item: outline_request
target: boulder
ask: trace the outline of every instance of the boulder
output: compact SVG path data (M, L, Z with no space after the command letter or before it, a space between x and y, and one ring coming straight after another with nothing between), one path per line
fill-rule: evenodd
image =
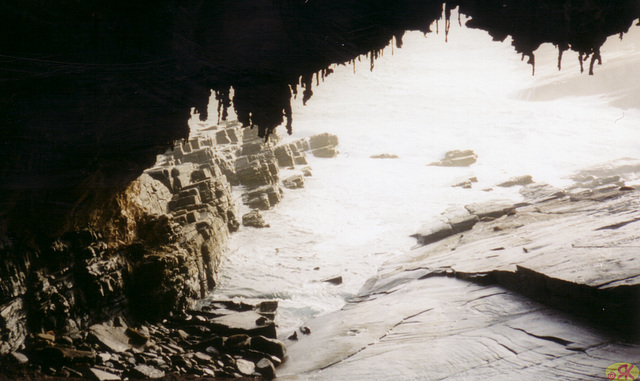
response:
M247 360L241 359L237 359L236 362L236 366L238 370L242 375L247 376L252 376L255 372L255 364L252 362Z
M265 222L262 215L258 209L254 209L254 210L242 216L242 222L243 226L259 228L267 228L271 226Z
M269 359L265 358L262 359L256 363L256 371L264 378L268 380L271 380L275 378L276 374L276 370L274 365Z
M250 347L254 350L271 355L283 360L286 354L286 347L284 343L279 340L262 336L256 336L251 338Z
M262 335L271 338L276 338L276 330L275 325L272 321L268 321L262 324L258 324L258 322L263 322L265 317L254 311L246 311L215 318L210 320L209 324L221 335L247 334L253 336Z
M309 144L311 151L322 147L334 147L339 144L339 140L337 136L332 134L326 133L322 133L324 134L315 135L309 138Z
M125 332L125 328L121 327L112 327L102 324L97 324L90 327L89 332L89 337L96 341L99 344L106 349L116 353L122 353L131 348L128 337Z
M477 155L471 150L454 150L446 153L444 158L442 160L428 164L430 166L462 167L469 166L473 164L477 161Z
M291 189L295 189L304 188L305 181L303 175L297 174L299 175L294 175L287 178L283 180L283 186L286 188Z
M323 158L332 158L336 157L338 153L336 149L333 147L323 147L312 150L312 154L316 157Z
M290 145L283 145L277 147L273 150L275 157L280 167L291 167L295 165L294 154L291 149Z
M279 203L283 196L283 191L279 185L267 185L247 192L243 197L243 202L251 208L254 209L267 210Z

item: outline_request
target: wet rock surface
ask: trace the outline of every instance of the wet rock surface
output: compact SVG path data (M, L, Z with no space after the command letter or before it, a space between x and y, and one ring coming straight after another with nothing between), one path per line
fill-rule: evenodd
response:
M497 373L507 378L547 378L577 380L604 379L608 365L620 362L640 363L640 269L637 258L640 194L637 188L618 183L619 179L637 179L639 174L618 166L590 176L589 184L611 183L616 184L575 199L568 192L543 184L525 185L520 192L526 197L522 203L499 201L448 210L415 237L424 244L384 266L343 309L307 322L312 332L309 336L297 335L288 339L289 358L280 371L280 376L299 374L318 379L350 378L355 379L493 379ZM462 221L455 233L453 220ZM335 349L330 351L317 350L326 346Z

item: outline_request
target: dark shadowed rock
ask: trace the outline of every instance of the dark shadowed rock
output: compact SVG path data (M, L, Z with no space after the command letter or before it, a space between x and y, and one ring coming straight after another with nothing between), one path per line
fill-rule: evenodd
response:
M92 338L104 348L116 353L121 353L126 351L131 348L129 341L129 337L126 335L124 327L112 327L102 324L90 326L89 335Z
M264 337L265 336L256 336L251 338L251 342L250 343L251 349L264 353L275 356L282 360L284 360L286 353L286 347L284 343L276 339Z
M327 278L329 279L324 279L323 282L329 283L335 285L339 285L343 283L343 279L342 276L335 276L337 277Z
M269 359L265 358L262 359L256 363L256 371L263 377L268 380L272 380L276 375L276 370L274 365Z
M11 353L10 356L17 364L26 364L29 362L29 358L24 354L16 351Z

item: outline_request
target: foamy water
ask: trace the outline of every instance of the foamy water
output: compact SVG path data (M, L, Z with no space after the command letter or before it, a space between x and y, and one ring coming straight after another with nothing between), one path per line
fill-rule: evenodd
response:
M615 93L620 87L609 87L613 81L626 82L614 71L638 61L638 31L621 41L611 40L602 50L604 65L596 68L596 76L580 75L576 56L566 52L562 72L556 72L556 53L551 46L543 46L537 55L536 77L508 43L493 42L485 32L452 26L447 44L443 35L414 33L406 34L403 49L387 48L371 73L366 58L354 68L341 66L314 90L314 95L305 107L299 98L294 105L294 134L289 140L331 131L340 137L340 156L334 159L308 158L314 173L303 190L287 190L283 201L273 210L262 213L271 227L267 229L243 228L232 236L214 297L277 298L280 302L277 320L280 334L284 336L311 317L340 308L383 263L410 250L416 241L409 237L421 224L449 207L498 198L519 199L518 188L485 190L514 176L531 174L535 181L563 185L569 173L585 167L623 157L640 157L640 111L636 108L621 109L611 105L639 88L627 85L627 94ZM451 149L473 149L478 155L478 162L469 168L426 167ZM473 175L480 181L470 190L450 186ZM369 156L384 153L399 155L399 159L375 160ZM341 275L345 283L335 286L321 280Z

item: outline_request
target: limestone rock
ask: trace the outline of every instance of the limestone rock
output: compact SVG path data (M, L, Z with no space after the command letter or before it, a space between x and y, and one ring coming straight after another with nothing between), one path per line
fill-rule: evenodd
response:
M462 167L469 166L473 164L477 161L477 155L471 150L454 150L446 153L444 158L442 160L428 164L430 166Z
M495 219L505 215L515 213L516 208L512 202L508 201L491 201L493 202L478 203L466 205L465 208L472 214L478 216L481 220L484 218L491 218Z
M256 160L243 164L239 160L236 165L236 173L239 183L249 188L254 188L277 183L279 170L277 164L273 161L266 160Z
M560 198L564 197L567 194L564 190L557 188L551 186L547 184L532 184L524 186L519 193L524 197L527 202L534 203L538 203Z
M309 146L311 150L313 150L324 147L334 147L339 144L339 140L337 136L332 134L326 133L322 133L324 134L315 135L309 138Z
M336 157L338 153L336 149L333 147L323 147L312 150L312 154L316 157L323 158L332 158Z
M303 175L293 175L283 180L283 186L286 188L291 189L295 189L304 188L305 181Z
M434 221L434 222L425 224L419 231L410 236L416 238L419 245L426 245L440 240L455 234L454 230L450 224L439 221Z
M242 216L242 224L248 227L263 228L267 228L271 226L265 222L262 215L258 209L256 209Z
M283 196L283 192L279 185L271 185L258 188L247 192L243 198L243 202L251 208L254 209L267 210L279 203Z
M525 175L521 176L515 177L507 181L497 184L498 187L510 187L518 185L527 185L533 183L533 181L532 176L528 175Z
M399 157L398 155L392 154L388 154L384 153L386 154L378 154L370 156L370 158L375 159L398 159Z

